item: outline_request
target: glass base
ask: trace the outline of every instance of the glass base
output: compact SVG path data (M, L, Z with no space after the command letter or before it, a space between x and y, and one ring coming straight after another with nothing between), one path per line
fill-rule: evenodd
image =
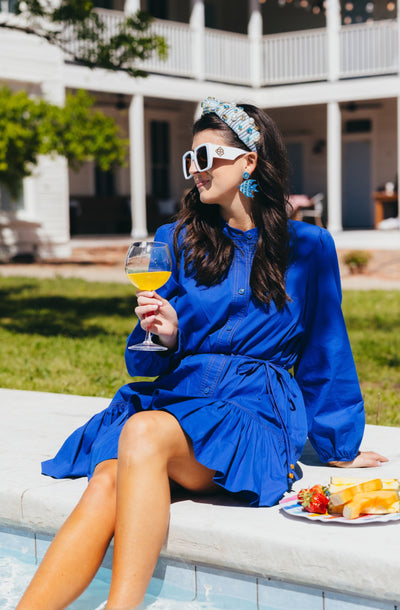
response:
M167 347L151 342L142 342L144 343L133 345L128 347L129 350L144 351L167 351L168 349Z

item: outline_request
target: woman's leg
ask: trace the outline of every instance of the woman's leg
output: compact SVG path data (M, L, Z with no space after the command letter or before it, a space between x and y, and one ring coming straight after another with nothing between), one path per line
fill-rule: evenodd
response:
M98 465L88 486L77 506L60 529L49 548L25 594L17 606L17 610L60 610L65 608L85 590L95 575L102 561L113 533L115 524L117 460L109 460Z
M212 480L215 472L203 466L196 461L191 444L175 418L169 413L162 411L146 411L135 414L125 425L120 438L118 460L116 525L115 529L113 571L107 609L120 609L137 608L143 599L154 569L167 532L169 518L170 496L169 477L189 490L205 492L220 489Z

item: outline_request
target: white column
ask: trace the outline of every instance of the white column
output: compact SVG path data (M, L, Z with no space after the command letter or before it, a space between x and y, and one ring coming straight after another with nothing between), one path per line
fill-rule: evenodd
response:
M145 165L145 148L144 125L144 99L142 95L133 95L129 109L129 128L130 150L130 180L132 229L131 234L134 238L147 237L146 206Z
M341 168L342 160L341 145L342 147L341 136L341 116L339 104L335 101L330 101L327 107L327 197L328 205L328 229L332 232L342 231L342 173Z
M399 193L400 185L400 96L397 99L397 194ZM398 216L400 220L400 202L398 196Z
M263 25L261 9L259 0L250 0L249 7L248 36L250 40L250 67L249 65L252 86L257 88L261 86L262 74L262 47Z
M326 9L327 46L328 62L328 81L334 81L338 80L340 71L340 35L341 21L340 4L339 0L326 0L327 4Z
M191 5L190 26L192 33L192 44L191 48L192 52L192 68L194 77L199 80L204 80L205 76L205 15L204 0L191 0Z
M41 224L37 232L40 240L39 249L39 254L44 257L53 256L67 256L70 252L69 199L69 176L68 163L65 157L57 155L41 157L38 167L31 179L29 179L24 187L24 194L27 198L27 205L31 219ZM41 84L42 97L49 103L62 106L65 102L65 86L60 78L57 70L53 79L44 80Z
M141 8L140 5L140 0L125 0L124 9L124 13L128 15L131 15L137 12Z

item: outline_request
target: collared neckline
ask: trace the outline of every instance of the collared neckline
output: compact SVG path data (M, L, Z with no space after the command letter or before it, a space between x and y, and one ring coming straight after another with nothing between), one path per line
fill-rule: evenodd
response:
M246 231L230 226L227 222L223 221L223 232L236 241L254 243L258 240L258 229L255 227L250 229Z

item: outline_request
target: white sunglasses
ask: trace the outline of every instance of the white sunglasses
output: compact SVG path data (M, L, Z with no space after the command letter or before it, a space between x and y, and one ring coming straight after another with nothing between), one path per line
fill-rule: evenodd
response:
M189 179L193 176L189 172L192 161L194 162L196 169L200 172L209 170L212 167L214 158L233 160L244 154L247 154L249 151L240 148L217 145L209 143L205 143L196 147L194 151L189 151L185 152L182 158L183 168L183 172L185 179Z

